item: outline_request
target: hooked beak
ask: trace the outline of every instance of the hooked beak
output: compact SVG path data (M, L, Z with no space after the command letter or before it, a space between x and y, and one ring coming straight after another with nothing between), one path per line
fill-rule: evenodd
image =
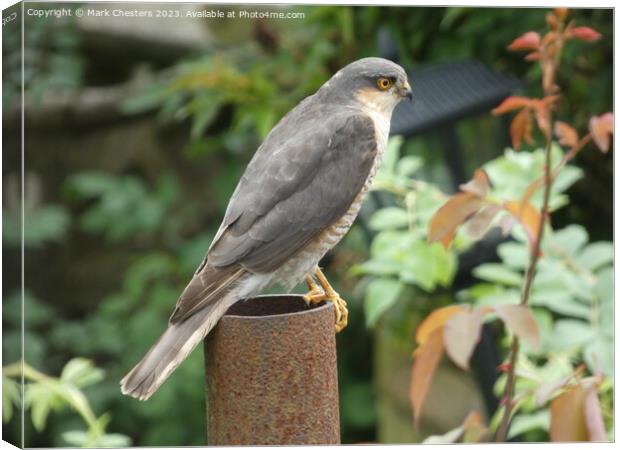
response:
M405 97L410 101L414 100L413 99L413 95L411 87L408 81L405 81L404 85L403 86L403 97Z

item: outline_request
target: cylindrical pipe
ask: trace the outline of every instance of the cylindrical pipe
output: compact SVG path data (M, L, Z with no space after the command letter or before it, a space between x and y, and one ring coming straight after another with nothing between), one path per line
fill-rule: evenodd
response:
M208 445L283 445L340 444L340 437L336 347L333 303L308 307L300 295L273 295L255 297L233 305L205 341L205 351Z

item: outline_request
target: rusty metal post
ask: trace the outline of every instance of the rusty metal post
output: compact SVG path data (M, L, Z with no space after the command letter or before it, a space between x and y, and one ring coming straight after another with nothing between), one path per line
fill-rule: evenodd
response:
M340 437L336 349L333 307L331 303L308 308L300 295L257 296L234 305L205 340L205 351L208 445L283 445L340 444Z

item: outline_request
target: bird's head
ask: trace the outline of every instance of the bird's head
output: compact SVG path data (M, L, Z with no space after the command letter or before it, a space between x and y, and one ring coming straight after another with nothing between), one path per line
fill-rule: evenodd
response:
M405 98L412 100L412 91L405 72L401 66L383 58L371 57L361 59L349 64L336 73L323 87L341 100L345 99L359 103L366 108L371 108L381 113L390 114L396 105Z

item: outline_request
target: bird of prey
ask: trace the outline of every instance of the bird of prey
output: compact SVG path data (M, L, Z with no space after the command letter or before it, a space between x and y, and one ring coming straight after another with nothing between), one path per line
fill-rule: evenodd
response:
M381 58L371 57L352 62L337 72L313 94L302 101L281 119L264 140L245 170L229 202L223 221L198 269L178 300L167 329L145 356L121 381L121 392L143 400L148 399L217 323L231 305L240 300L257 294L263 289L277 282L289 290L305 279L310 290L303 298L308 302L333 301L336 313L336 332L347 325L346 303L332 288L317 264L326 253L337 244L352 225L386 148L393 108L404 98L413 98L405 71L399 65Z

